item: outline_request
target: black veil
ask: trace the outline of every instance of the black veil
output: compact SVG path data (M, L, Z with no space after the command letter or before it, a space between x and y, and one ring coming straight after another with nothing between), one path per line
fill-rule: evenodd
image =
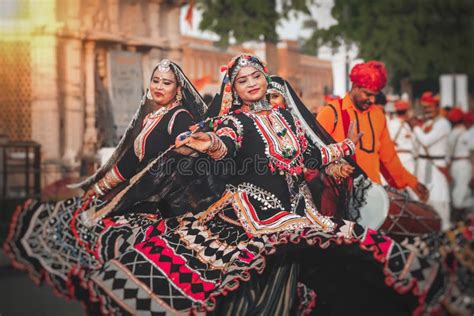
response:
M319 210L324 214L338 217L355 221L360 217L359 208L365 204L366 190L370 187L371 183L367 176L354 160L349 157L344 159L355 168L352 176L338 184L330 177L326 176L319 171L314 179L308 183L315 203ZM317 121L314 116L303 103L292 87L289 82L277 76L273 76L272 79L283 83L284 96L287 107L291 114L301 122L306 134L313 145L319 148L336 142Z
M127 188L107 206L107 213L119 214L125 212L147 211L154 212L159 209L164 217L176 216L188 211L198 212L206 208L220 197L225 188L225 176L218 176L207 170L199 170L197 162L206 161L206 165L212 167L214 161L205 155L199 155L195 157L183 156L170 150L153 161L143 170L133 178ZM353 220L357 220L359 216L359 207L365 204L365 190L371 185L365 174L353 160L347 158L347 162L354 166L355 170L352 177L338 184L330 178L320 173L316 180L308 183L317 206L321 209L328 198L337 202L335 216ZM276 80L281 80L284 84L285 99L288 109L293 116L300 120L311 143L318 148L335 142L332 138L316 120L314 115L308 110L289 83L278 77L272 77ZM225 86L229 84L224 78L221 88L220 93L215 95L203 117L203 122L207 119L214 118L222 114L222 105L226 95ZM209 131L208 124L202 124L200 128L204 131ZM190 96L194 96L191 92Z
M133 142L140 132L141 128L141 123L146 115L152 111L152 100L148 87L143 95L138 108L131 120L123 136L111 156L104 165L103 165L92 175L80 182L68 185L70 189L80 188L86 191L92 185L102 178L123 156L128 149L132 146ZM166 60L176 77L181 88L183 98L182 103L187 110L191 113L196 121L201 120L207 110L207 106L202 97L178 65L172 61ZM153 68L151 73L153 77L155 71L159 66L159 64ZM151 83L152 78L149 79Z

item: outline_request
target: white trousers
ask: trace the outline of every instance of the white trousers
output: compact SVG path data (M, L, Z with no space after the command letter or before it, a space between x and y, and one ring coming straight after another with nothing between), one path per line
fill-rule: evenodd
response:
M431 205L439 215L441 217L443 230L448 229L450 225L450 194L449 185L445 175L433 164L433 161L421 158L417 159L416 172L416 176L420 182L426 185L430 192L430 196L427 204Z

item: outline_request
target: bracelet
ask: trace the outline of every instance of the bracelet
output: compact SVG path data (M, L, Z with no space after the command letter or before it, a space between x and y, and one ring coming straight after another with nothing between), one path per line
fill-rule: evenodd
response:
M350 156L355 154L356 150L356 146L352 140L348 138L346 138L343 142L343 148L345 156Z
M339 143L334 143L336 144L331 144L328 146L329 154L330 157L329 162L333 162L338 160L341 158L342 158L343 153L342 151L341 144Z
M207 133L206 133L210 138L211 144L207 150L206 149L206 153L210 152L214 152L219 149L220 143L219 145L219 140L215 134L216 133L209 132Z
M115 165L111 170L106 173L106 174L98 183L102 190L103 191L107 192L111 190L117 186L118 184L123 182L126 180L121 174L117 167L117 165Z
M207 133L211 139L211 144L207 150L204 152L207 154L212 158L215 160L219 160L224 158L226 156L227 152L227 148L220 138L214 133L210 132Z
M105 194L104 190L103 192L99 185L97 182L95 185L94 183L94 191L101 196L105 195Z
M106 178L105 176L101 181L103 182L103 184L108 191L110 191L112 188Z
M334 178L339 184L342 179L343 179L342 174L342 169L343 165L337 162L334 162L326 167L325 169L325 173L330 176Z

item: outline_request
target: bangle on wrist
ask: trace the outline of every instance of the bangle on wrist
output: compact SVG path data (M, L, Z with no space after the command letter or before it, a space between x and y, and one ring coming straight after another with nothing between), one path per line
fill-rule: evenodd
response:
M101 196L105 195L105 193L100 187L98 183L97 182L94 186L94 191Z

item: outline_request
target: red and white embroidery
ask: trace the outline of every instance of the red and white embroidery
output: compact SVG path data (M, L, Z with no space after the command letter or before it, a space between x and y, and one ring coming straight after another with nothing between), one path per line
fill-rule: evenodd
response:
M322 161L321 162L323 166L336 161L340 160L341 158L353 155L355 152L355 146L353 142L349 139L345 139L344 141L337 143L331 144L327 146L322 146L320 150L321 154Z
M217 129L216 135L220 137L221 137L225 136L231 138L235 143L237 139L237 135L236 132L232 129L228 127L224 127L218 130Z
M239 150L242 144L243 138L243 126L241 122L235 117L231 115L226 115L216 120L212 121L211 127L215 132L217 136L222 137L228 137L234 142L236 150Z
M169 135L171 135L173 130L174 124L175 121L178 114L183 112L187 113L191 116L190 112L185 109L179 109L173 114L168 124L168 126L167 130Z
M247 193L243 192L238 192L234 194L233 208L246 231L254 235L266 234L280 231L306 227L310 226L311 224L308 218L297 215L287 211L281 211L277 212L271 217L264 219L260 218L257 211L249 200Z
M272 172L276 172L275 167L282 171L286 171L295 174L302 174L304 163L303 153L305 148L300 143L299 135L295 135L290 125L280 113L276 111L272 111L267 115L260 115L249 113L247 115L252 118L259 134L260 134L265 145L265 153L269 160L269 167ZM307 147L307 142L303 143Z

